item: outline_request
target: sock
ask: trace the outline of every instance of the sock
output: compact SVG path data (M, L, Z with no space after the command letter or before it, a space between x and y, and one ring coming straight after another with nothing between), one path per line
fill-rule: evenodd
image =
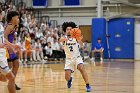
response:
M71 76L69 81L68 79L68 82L71 81Z

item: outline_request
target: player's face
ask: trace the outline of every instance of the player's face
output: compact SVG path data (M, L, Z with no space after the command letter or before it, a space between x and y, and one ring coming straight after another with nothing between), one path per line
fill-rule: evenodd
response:
M19 16L15 16L12 18L12 22L13 21L15 25L18 25L19 21Z
M72 27L67 27L66 30L66 34L69 35L71 30L72 30Z
M98 43L101 43L101 40L98 40Z

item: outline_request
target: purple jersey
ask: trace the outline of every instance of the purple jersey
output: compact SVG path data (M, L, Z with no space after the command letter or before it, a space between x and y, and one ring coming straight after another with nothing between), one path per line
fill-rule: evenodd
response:
M11 43L13 43L15 36L14 35L16 31L15 28L17 27L15 27L8 36L8 41ZM9 25L13 25L12 24L8 24L6 27Z

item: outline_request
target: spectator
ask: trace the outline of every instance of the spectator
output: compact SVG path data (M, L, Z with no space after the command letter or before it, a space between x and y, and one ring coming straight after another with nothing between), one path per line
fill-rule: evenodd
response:
M40 39L37 39L37 42L35 44L36 56L38 61L42 61L40 60L44 61L43 52L42 45L41 47Z
M25 57L25 61L27 61L27 57L29 54L30 60L31 62L32 60L32 52L31 43L31 39L29 34L28 32L25 38L25 47L26 51L25 54L26 52Z
M52 45L54 41L53 34L49 34L51 35L48 35L47 42L51 42Z
M41 31L39 27L38 30L36 33L36 38L39 38L44 37L42 32Z
M51 42L48 42L48 45L46 46L45 47L46 52L45 55L46 56L49 58L52 58L52 49Z
M27 59L26 58L26 54L27 55L25 47L25 42L22 40L19 41L21 42L17 45L20 45L21 49L19 52L21 52L19 54L20 62L23 62L23 58ZM24 56L23 57L23 55L24 55Z
M86 40L83 44L83 46L81 48L81 52L82 56L86 59L85 57L89 58L87 57L89 57L88 45L88 41Z
M92 51L92 58L94 54L95 57L95 53L100 53L101 57L100 58L101 61L103 61L103 53L104 49L102 43L101 44L101 40L102 39L98 38L97 43L95 45L94 49ZM93 61L96 59L94 58L90 59Z
M56 57L58 59L60 56L59 52L60 54L60 47L57 39L55 38L53 43L52 46L53 56L54 60Z

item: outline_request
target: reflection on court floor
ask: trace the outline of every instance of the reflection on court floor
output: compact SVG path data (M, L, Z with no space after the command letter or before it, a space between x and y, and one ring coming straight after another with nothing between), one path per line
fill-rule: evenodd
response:
M54 64L39 64L29 65L25 67L23 66L20 67L16 81L16 82L22 89L16 93L86 93L85 90L85 84L79 71L75 69L75 73L73 73L73 79L74 77L72 88L70 89L68 89L66 83L64 74L65 74L63 69L64 67L64 63L58 63ZM135 85L136 81L134 80L136 75L135 76L134 70L137 68L134 68L134 62L104 62L101 64L100 62L96 62L96 67L94 63L87 62L85 65L89 78L90 83L92 88L92 92L90 93L140 93L139 90L139 88ZM7 90L7 86L6 88L7 83L4 83L0 82L0 93L8 93ZM136 78L140 83L140 78ZM140 65L140 64L136 64L139 65Z

